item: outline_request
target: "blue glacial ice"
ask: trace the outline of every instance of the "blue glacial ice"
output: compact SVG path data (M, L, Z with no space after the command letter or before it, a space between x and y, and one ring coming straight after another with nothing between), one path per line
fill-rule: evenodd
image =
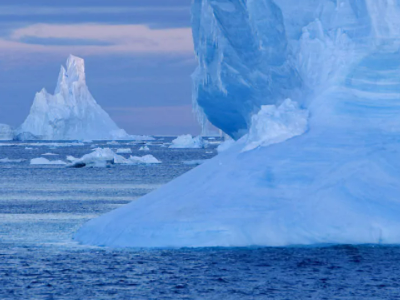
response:
M194 74L194 99L197 109L212 123L238 141L233 146L190 172L140 199L90 222L78 231L75 239L84 243L120 247L244 246L255 245L282 246L298 244L349 243L400 244L400 81L400 0L195 0L193 4L193 33L199 65Z

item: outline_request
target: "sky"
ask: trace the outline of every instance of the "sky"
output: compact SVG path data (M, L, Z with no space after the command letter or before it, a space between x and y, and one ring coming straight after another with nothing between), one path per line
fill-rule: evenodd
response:
M191 101L192 82L190 77L196 66L190 26L190 8L191 0L71 0L65 1L43 0L0 0L0 122L16 127L22 123L28 114L36 92L44 88L49 91L54 91L60 67L66 60L70 53L85 59L87 84L96 101L105 109L119 126L132 134L146 134L175 135L189 133L198 134L201 130L192 112Z

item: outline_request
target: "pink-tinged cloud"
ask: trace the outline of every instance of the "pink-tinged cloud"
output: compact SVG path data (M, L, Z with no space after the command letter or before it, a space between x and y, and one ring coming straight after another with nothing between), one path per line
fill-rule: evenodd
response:
M153 29L143 25L114 25L92 24L64 25L40 24L36 24L27 27L14 30L10 35L8 39L0 39L0 53L48 53L66 55L73 53L80 55L86 55L136 53L156 54L167 53L177 54L180 53L193 53L193 45L191 28ZM63 45L47 45L27 44L22 41L27 38L52 39L90 40L107 43L107 45L82 45L77 46Z

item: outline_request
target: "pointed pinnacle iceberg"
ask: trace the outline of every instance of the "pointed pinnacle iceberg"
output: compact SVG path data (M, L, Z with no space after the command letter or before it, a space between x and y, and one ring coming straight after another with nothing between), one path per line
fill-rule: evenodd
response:
M49 94L44 88L36 95L30 113L25 121L17 130L17 134L28 132L42 139L51 140L102 139L123 139L129 137L125 131L119 128L105 111L100 107L92 96L86 84L85 77L85 67L83 59L72 55L69 55L65 69L62 65L59 75L57 84L54 95Z

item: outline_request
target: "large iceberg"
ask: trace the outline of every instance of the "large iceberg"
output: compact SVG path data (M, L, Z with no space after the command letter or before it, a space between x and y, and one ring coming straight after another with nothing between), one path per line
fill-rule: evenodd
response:
M179 178L138 200L87 223L76 235L76 240L90 244L123 247L241 246L256 245L281 246L299 244L363 243L400 244L400 0L195 0L193 4L193 32L199 66L194 75L194 97L197 108L213 123L238 141L227 150ZM275 126L280 132L270 132Z
M11 126L4 124L0 124L0 140L13 140L14 134L14 132Z
M44 89L36 94L30 113L23 124L17 130L17 136L25 133L29 133L41 139L50 140L72 140L95 139L99 140L116 139L128 139L127 133L118 127L110 117L97 103L90 93L86 84L84 60L78 57L70 55L66 64L66 69L62 65L54 95L50 94Z

